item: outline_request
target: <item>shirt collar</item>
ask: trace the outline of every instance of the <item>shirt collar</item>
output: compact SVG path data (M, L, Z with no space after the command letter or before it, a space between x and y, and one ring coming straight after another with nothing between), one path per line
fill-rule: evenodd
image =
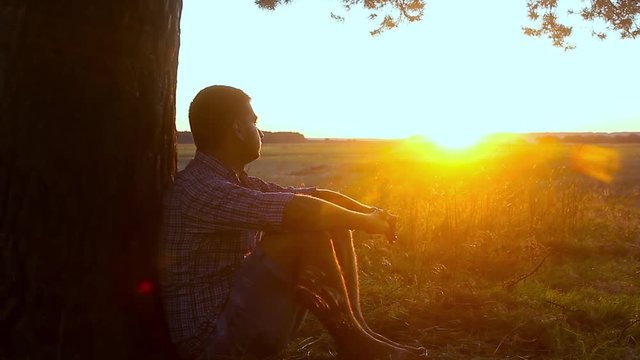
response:
M230 181L236 182L237 183L244 184L247 177L248 176L244 170L238 177L232 169L228 167L218 159L212 156L199 151L196 151L194 158L194 160L203 164L208 168L212 170L217 174Z

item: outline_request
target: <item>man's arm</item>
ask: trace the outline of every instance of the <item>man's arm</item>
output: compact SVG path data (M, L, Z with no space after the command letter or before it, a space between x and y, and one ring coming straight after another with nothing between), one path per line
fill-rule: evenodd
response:
M338 192L326 189L320 189L313 187L283 187L277 184L265 181L259 178L251 176L247 176L247 181L251 184L253 188L260 189L260 191L273 192L285 192L309 195L332 203L350 210L358 212L367 213L373 212L377 208L368 206Z
M308 195L312 195L317 189L314 187L298 187L292 186L284 187L274 183L265 181L259 178L251 176L247 176L246 180L250 187L264 192L281 192L303 194Z
M365 205L345 195L327 189L284 187L276 184L267 182L255 177L247 176L247 180L251 186L265 192L272 192L289 193L288 195L294 197L288 202L282 217L282 226L289 229L307 231L328 231L338 229L346 229L361 230L376 234L385 234L390 242L396 241L395 226L397 217L377 208Z
M340 193L331 190L325 189L317 189L313 192L308 194L312 196L332 203L344 208L354 211L362 213L370 213L378 209L377 208L366 205L359 202L358 201Z
M362 230L372 234L388 234L391 229L389 220L389 216L385 211L377 210L367 213L351 210L322 199L309 196L296 194L290 200L285 209L283 219L283 227L294 230L311 231L328 231L340 229L345 229Z

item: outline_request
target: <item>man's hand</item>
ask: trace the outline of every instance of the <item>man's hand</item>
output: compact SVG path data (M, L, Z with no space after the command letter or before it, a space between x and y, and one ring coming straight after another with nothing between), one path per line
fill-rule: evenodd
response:
M390 243L394 243L397 241L396 226L397 220L397 216L391 214L384 210L375 208L369 215L370 219L369 227L364 231L374 234L384 234L387 238Z

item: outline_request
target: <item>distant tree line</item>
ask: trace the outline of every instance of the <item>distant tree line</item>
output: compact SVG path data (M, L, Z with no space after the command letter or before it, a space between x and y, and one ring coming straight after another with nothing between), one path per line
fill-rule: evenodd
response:
M263 142L266 143L281 143L302 142L307 141L303 134L295 132L275 132L263 131L264 135ZM179 144L192 144L194 143L192 135L190 131L179 131L178 134L177 140Z
M536 138L538 142L546 143L551 142L574 143L599 144L608 143L640 143L640 133L620 133L616 134L600 133L577 133L575 134L566 134L558 135L546 134L539 136Z

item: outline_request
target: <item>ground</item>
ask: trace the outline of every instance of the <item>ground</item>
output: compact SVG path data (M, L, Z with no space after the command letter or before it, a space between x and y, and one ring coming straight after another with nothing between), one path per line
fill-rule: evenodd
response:
M313 141L295 144L265 144L262 158L249 166L249 173L285 185L311 185L333 189L399 214L399 242L392 245L381 238L356 233L357 249L361 270L363 309L372 327L394 339L413 344L424 344L435 359L640 359L640 201L640 144L614 145L519 144L486 146L466 151L445 151L418 141L392 142L358 141ZM284 359L332 359L334 354L329 336L311 318L286 353ZM193 145L179 145L180 168L193 156Z

